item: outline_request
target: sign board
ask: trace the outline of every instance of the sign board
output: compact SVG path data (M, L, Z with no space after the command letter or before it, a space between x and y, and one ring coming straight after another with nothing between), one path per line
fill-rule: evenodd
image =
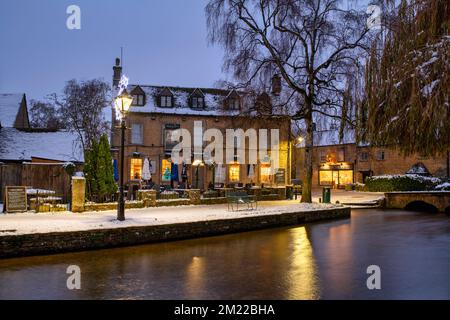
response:
M275 174L275 183L278 184L284 184L285 182L285 175L286 173L284 168L278 168L278 169Z
M7 213L19 212L23 212L27 211L27 202L26 187L18 186L6 186L5 193L5 207Z

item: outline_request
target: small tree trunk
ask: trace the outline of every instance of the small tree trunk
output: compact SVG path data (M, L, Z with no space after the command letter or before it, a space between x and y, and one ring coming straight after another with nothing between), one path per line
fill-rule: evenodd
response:
M307 110L307 114L305 118L306 128L307 126L307 133L305 139L305 143L304 172L303 180L302 195L301 202L308 203L312 203L312 184L313 162L313 136L314 132L313 127L313 122L311 108L311 103L309 102L306 106Z

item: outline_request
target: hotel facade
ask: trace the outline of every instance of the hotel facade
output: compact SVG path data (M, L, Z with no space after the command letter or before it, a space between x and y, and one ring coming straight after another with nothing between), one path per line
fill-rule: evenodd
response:
M133 103L126 117L125 152L125 184L139 183L142 179L145 159L149 162L152 182L158 185L176 187L193 187L204 190L213 184L231 185L284 186L291 182L291 171L292 149L289 142L290 132L290 119L283 115L277 115L272 105L276 95L265 93L257 95L237 91L211 88L192 88L135 84L127 86L127 91L133 98ZM202 139L193 128L200 124L204 132L209 129L216 129L220 131L225 140L227 129L242 129L245 133L249 128L257 132L261 129L268 130L267 142L268 148L266 155L258 158L257 164L249 164L249 156L252 150L247 136L243 145L236 144L223 146L224 163L208 163L203 154L197 156L204 161L182 164L174 163L171 157L173 148L180 142L172 140L173 130L185 129L190 133L192 140L190 145L194 146L194 141L202 141L203 148L210 143ZM119 123L113 110L111 145L114 159L119 161L120 139ZM271 141L270 130L278 130L279 140L278 153L271 151ZM117 87L121 77L122 69L118 60L114 66L113 87ZM233 148L233 161L225 161L226 148ZM258 153L262 137L258 136ZM194 158L194 151L192 154L182 156ZM274 155L278 157L277 161L273 160ZM273 166L278 161L277 169ZM245 152L242 158L240 151Z

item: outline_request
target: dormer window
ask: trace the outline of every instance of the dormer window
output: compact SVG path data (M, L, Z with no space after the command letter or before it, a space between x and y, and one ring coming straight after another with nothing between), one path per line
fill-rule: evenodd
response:
M235 110L240 110L241 106L241 98L237 91L233 89L229 93L226 97L224 101L224 106L226 110L234 111Z
M172 107L173 103L172 104L173 100L172 102L172 96L167 96L163 95L161 96L160 97L160 106L163 107Z
M139 86L137 86L133 88L130 93L133 98L132 105L133 106L144 106L146 98L145 97L145 93L141 87Z
M134 94L133 97L132 105L135 106L144 106L145 102L144 95L142 94Z
M202 97L192 97L191 99L192 108L204 108L204 98Z
M194 90L189 97L189 100L191 108L197 109L201 109L205 107L205 104L204 95L202 91L202 90L197 88L197 89Z
M228 108L231 110L239 110L240 108L240 102L239 98L229 98L228 101Z

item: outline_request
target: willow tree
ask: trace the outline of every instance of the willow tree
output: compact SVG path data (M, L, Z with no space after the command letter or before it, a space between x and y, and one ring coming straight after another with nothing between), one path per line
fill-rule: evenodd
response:
M341 108L343 103L344 84L350 67L356 58L356 53L364 44L369 32L366 23L367 17L364 10L359 12L348 9L346 1L332 0L210 0L206 8L209 39L212 43L222 45L225 51L224 64L225 70L231 72L236 79L246 84L271 78L276 74L282 77L284 86L294 93L298 102L294 118L303 120L306 133L305 140L305 152L302 202L311 202L312 167L313 163L313 124L315 115L334 118L342 118Z
M398 7L394 21L381 40L373 45L372 52L367 64L366 79L366 109L364 113L367 117L365 139L374 145L396 145L406 155L416 153L427 155L443 154L450 149L450 107L449 103L450 83L450 38L449 34L450 20L450 2L446 0L417 0L407 1L403 0Z

